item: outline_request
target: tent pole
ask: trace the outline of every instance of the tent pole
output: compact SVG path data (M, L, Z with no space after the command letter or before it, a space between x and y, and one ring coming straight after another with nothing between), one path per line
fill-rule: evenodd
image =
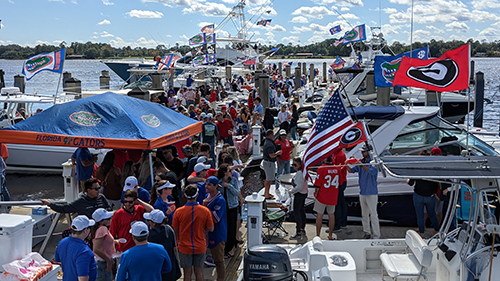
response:
M152 152L151 150L147 153L149 153L150 171L151 179L151 186L153 190L154 182L153 165L152 158Z

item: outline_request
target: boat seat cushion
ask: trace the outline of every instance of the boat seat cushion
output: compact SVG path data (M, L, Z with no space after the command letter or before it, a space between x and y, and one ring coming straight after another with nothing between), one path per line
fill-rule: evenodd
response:
M393 278L400 275L409 276L416 276L420 275L421 271L421 266L416 258L413 254L406 254L384 253L380 255L380 259L388 275Z

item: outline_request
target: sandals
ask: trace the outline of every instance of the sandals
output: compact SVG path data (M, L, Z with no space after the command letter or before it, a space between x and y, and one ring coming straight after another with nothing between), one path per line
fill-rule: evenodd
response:
M273 196L271 195L267 197L264 198L267 200L273 200L277 199Z

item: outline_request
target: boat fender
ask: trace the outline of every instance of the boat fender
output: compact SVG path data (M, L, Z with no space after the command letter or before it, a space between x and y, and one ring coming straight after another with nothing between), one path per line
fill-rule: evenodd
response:
M316 236L317 237L314 237L312 241L313 249L319 252L323 252L324 250L324 246L322 241L320 237Z

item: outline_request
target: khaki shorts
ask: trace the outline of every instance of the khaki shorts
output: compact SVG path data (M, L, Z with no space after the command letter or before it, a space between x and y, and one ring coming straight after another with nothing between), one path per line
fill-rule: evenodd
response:
M191 268L192 266L201 268L204 266L204 262L206 258L206 252L199 254L184 254L180 252L179 253L179 259L181 268Z
M275 180L276 168L276 162L273 162L264 160L263 163L263 168L265 172L265 177L266 181L271 181Z
M316 199L315 200L314 206L313 210L317 213L320 214L324 214L325 208L326 208L328 214L334 214L336 205L326 205L320 202Z

